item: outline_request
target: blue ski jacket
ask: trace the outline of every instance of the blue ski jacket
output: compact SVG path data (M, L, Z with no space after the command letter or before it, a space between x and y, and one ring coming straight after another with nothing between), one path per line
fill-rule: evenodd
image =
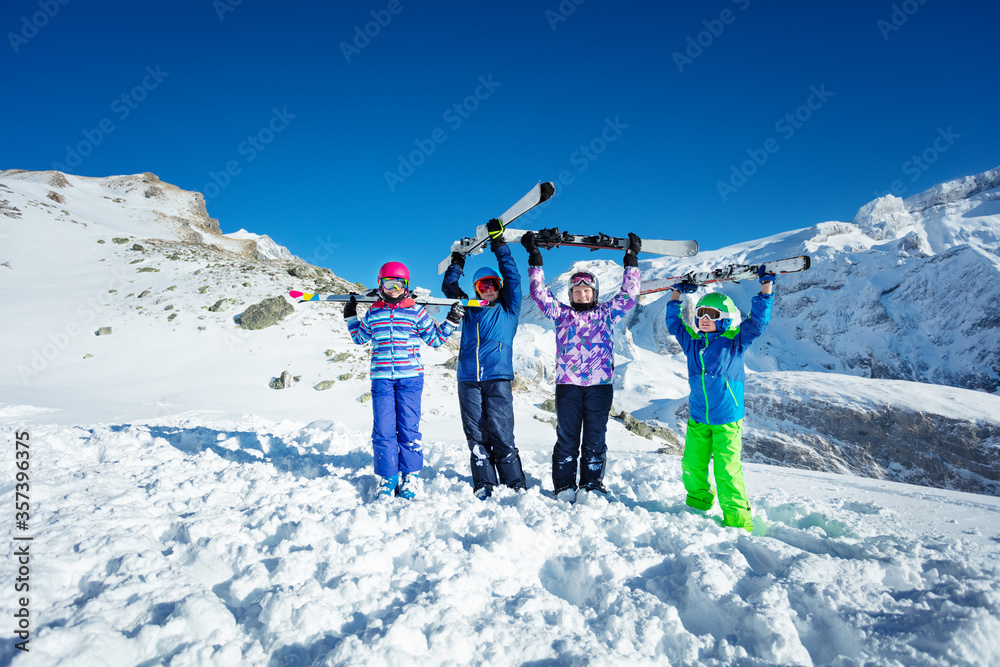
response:
M774 294L753 296L750 315L738 325L723 332L703 333L692 328L681 317L682 300L669 301L666 312L666 323L669 331L677 340L683 349L687 358L690 392L689 400L690 418L697 422L710 425L728 424L745 417L744 396L745 374L743 355L753 342L764 333L769 323Z
M514 380L512 352L513 340L517 329L522 295L521 290L521 279L509 247L503 243L495 252L503 282L499 298L489 307L469 307L463 317L457 377L458 382L469 381ZM463 275L462 268L453 262L446 271L442 287L444 294L449 298L463 298L457 281Z

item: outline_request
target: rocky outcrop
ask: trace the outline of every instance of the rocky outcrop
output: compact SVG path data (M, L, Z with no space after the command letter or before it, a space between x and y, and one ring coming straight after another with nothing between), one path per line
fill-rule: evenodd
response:
M921 400L917 409L898 401L899 391L907 392L906 383L890 382L885 383L856 381L860 391L847 388L826 391L821 386L823 375L815 374L817 384L810 383L808 390L794 379L770 373L750 376L746 389L747 417L745 423L744 452L745 460L775 465L858 475L900 482L1000 496L1000 457L995 456L1000 443L1000 413L995 420L970 419L960 414L948 414L946 409L928 411L926 398ZM918 392L922 386L914 385L911 391ZM983 400L998 401L984 395Z
M272 326L294 311L292 305L283 297L278 296L266 299L247 308L238 318L239 327L244 329L257 330Z

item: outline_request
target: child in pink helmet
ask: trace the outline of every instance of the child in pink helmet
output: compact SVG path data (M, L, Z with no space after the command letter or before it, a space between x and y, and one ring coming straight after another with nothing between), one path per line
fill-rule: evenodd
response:
M419 426L424 369L419 355L419 339L432 347L440 347L454 331L465 311L460 303L454 304L445 321L440 326L431 318L425 309L411 298L408 286L410 275L408 269L400 262L388 262L378 271L380 301L375 302L363 317L358 318L355 298L345 305L344 314L352 340L357 344L373 343L370 371L373 414L372 440L375 472L378 478L376 498L391 498L394 494L410 500L418 494L419 473L423 464Z

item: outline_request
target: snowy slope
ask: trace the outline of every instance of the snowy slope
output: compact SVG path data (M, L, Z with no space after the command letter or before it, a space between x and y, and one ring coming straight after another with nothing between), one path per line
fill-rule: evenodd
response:
M531 490L522 496L502 490L490 504L473 500L449 361L456 346L422 350L427 367L422 423L428 457L422 501L373 506L366 348L350 344L338 307L302 303L276 325L253 332L236 327L236 318L253 304L295 290L346 289L346 280L292 258L265 259L259 237L225 238L197 195L164 184L150 174L91 180L54 173L0 172L0 314L7 323L0 415L5 431L31 434L32 653L1 645L0 664L227 665L315 664L988 664L1000 661L999 491L1000 399L996 394L996 241L999 237L994 177L981 175L907 199L869 205L851 222L832 222L678 260L666 258L640 262L647 278L730 262L810 253L814 268L780 280L775 322L748 359L747 477L757 529L749 536L684 508L680 472L675 439L683 436L688 391L684 358L662 324L666 296L646 296L616 332L616 409L674 432L647 440L613 419L609 427L609 500L588 497L571 507L551 496L552 414L538 407L551 395L554 342L551 325L527 299L515 347L517 436ZM622 267L611 260L585 263L600 276L604 299L618 290ZM757 285L724 288L745 309ZM267 384L286 370L300 379L280 392ZM568 274L548 275L555 294L564 296ZM0 495L14 497L13 476L0 481ZM0 586L13 591L13 569L5 568Z
M372 505L371 449L366 433L332 422L303 423L196 415L130 423L37 427L25 418L4 421L5 429L28 428L36 470L32 607L36 625L30 654L17 656L13 665L170 665L516 664L987 665L1000 660L1000 499L858 478L748 464L746 475L755 506L756 534L748 535L684 508L678 458L624 450L617 434L606 480L615 500L587 496L573 507L541 491L550 471L549 452L520 430L532 418L521 408L517 415L529 490L523 496L503 489L487 504L470 494L467 449L454 436L428 442L424 500ZM0 663L15 654L10 639L0 647ZM0 585L12 591L12 569L4 568Z

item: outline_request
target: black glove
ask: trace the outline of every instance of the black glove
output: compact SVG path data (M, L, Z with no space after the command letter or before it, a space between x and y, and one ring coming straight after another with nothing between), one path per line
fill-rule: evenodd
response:
M451 263L458 264L461 269L464 269L465 262L466 258L463 254L457 251L453 251L451 254Z
M356 316L357 312L357 301L354 295L351 295L350 301L345 304L343 311L344 318L347 319Z
M449 313L446 318L446 320L456 325L460 324L465 313L465 308L461 302L455 302L451 307Z
M504 226L499 219L491 219L487 224L487 229L490 239L490 243L491 251L496 252L497 249L506 243L503 237Z
M758 267L758 273L759 279L762 284L766 282L775 282L775 274L770 272L766 271L766 265L763 264Z
M629 232L629 244L625 254L624 263L624 267L638 267L637 253L641 251L641 239L633 233Z
M521 244L529 254L529 258L528 262L530 267L539 267L543 266L543 259L540 251L535 242L535 235L533 231L528 231L521 237Z
M697 292L698 288L697 284L686 282L682 282L672 286L672 289L679 292L683 294L688 294Z

